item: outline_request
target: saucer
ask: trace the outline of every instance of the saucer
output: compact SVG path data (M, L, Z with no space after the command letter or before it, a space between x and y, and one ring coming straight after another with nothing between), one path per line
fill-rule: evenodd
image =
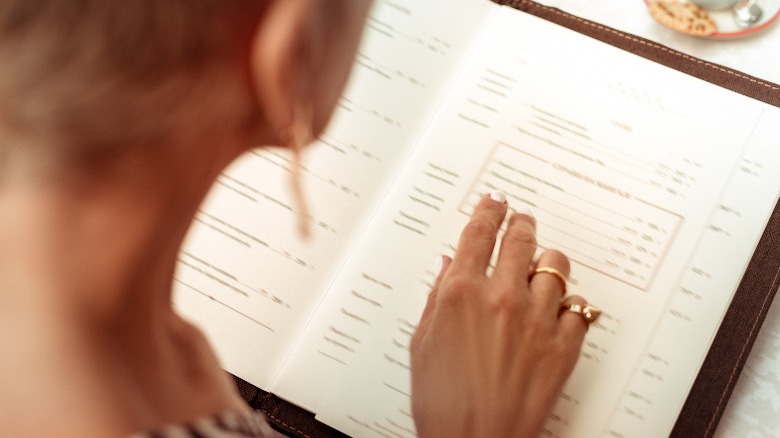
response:
M749 27L745 28L739 27L734 19L731 9L717 10L708 10L706 11L717 26L717 30L713 33L701 37L711 39L731 39L744 37L755 34L765 29L773 24L780 16L780 0L756 0L756 4L762 9L762 16L758 21ZM652 0L643 0L648 7Z

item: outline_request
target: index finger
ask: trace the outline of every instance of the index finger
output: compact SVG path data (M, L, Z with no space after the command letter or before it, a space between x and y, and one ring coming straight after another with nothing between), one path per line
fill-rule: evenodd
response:
M451 268L457 271L463 270L478 273L485 274L491 258L495 245L497 234L506 215L507 209L506 196L501 192L494 192L483 197L475 208L469 223L463 228Z
M506 279L510 284L517 285L528 282L528 273L537 247L535 235L536 229L535 219L530 215L529 212L511 214L503 237L493 277Z

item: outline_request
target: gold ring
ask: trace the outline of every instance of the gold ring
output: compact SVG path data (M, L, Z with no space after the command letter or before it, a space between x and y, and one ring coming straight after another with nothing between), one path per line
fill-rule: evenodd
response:
M588 325L594 322L598 319L602 312L599 308L593 306L587 305L583 305L575 303L567 304L563 303L560 307L560 313L568 311L580 315L584 322Z
M562 285L562 292L561 296L565 296L567 289L567 281L566 277L561 272L554 268L548 267L537 267L533 272L531 276L535 275L539 273L544 273L551 274L558 278Z

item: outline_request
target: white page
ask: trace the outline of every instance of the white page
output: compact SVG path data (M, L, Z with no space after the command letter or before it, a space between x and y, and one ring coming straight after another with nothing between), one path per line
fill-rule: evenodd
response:
M410 407L408 343L427 295L437 253L450 253L477 197L497 187L508 192L510 204L529 203L537 215L540 246L562 249L572 258L571 293L583 295L606 312L587 336L581 359L544 430L548 436L665 436L669 431L780 192L780 147L780 110L700 81L531 16L506 9L489 25L493 32L478 49L470 69L446 103L428 135L377 214L359 248L350 257L312 325L306 347L346 363L340 382L320 408L317 418L355 436L414 436Z
M477 43L479 34L498 8L493 3L468 0L407 0L380 2L375 18L368 23L369 38L365 50L373 56L383 56L385 63L396 62L406 69L417 71L417 75L426 77L429 82L428 87L435 83L439 86L450 86L461 69L454 61L443 63L439 57L431 54L428 47L418 45L418 40L433 41L445 46L458 53L461 63L473 45ZM344 357L334 360L330 353L334 351L328 346L312 349L309 335L304 333L301 348L296 347L269 389L280 396L312 411L316 411L319 400L329 389L334 373L339 373L348 359ZM404 37L387 40L383 32L391 27ZM367 87L361 90L363 99L371 100L377 89ZM382 25L375 45L371 32L378 23L390 23L391 26ZM403 109L424 103L411 100L398 104L398 108ZM423 132L419 130L416 138L408 140L409 146L416 144ZM330 347L340 342L328 336ZM441 102L443 95L435 100L436 108ZM398 14L403 10L407 14ZM383 84L372 84L379 87ZM429 122L432 116L424 121Z
M310 203L312 238L304 242L297 234L298 210L289 191L290 157L285 151L269 149L253 151L233 165L220 179L199 214L182 251L175 286L176 309L202 327L216 349L224 369L258 386L267 388L347 254L348 249L360 232L433 114L472 40L460 24L467 21L479 22L490 10L479 2L457 1L458 8L442 13L442 4L454 5L452 1L438 0L424 2L379 0L369 18L352 77L327 133L304 154L304 190ZM444 19L439 26L421 27L440 18Z

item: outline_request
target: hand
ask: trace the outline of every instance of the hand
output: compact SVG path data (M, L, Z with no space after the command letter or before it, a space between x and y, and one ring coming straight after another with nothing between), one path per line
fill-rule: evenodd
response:
M538 435L578 357L587 326L580 316L571 312L558 313L564 285L554 274L540 273L529 277L536 248L534 217L514 212L509 218L494 271L490 277L486 274L498 232L507 213L507 205L502 194L483 197L462 233L454 259L443 257L442 269L436 280L411 345L413 413L419 437L525 437ZM568 276L569 260L559 251L547 250L539 257L538 266L551 267ZM580 297L571 297L566 301L586 304Z

